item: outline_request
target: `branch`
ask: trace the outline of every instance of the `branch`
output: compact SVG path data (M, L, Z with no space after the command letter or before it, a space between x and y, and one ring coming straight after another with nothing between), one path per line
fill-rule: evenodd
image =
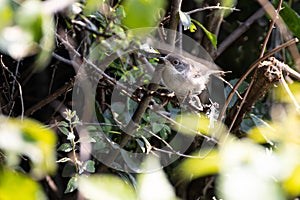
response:
M182 1L183 0L172 0L171 3L170 23L168 28L171 30L173 30L168 32L167 43L172 45L172 47L175 43L176 37L176 32L178 24L179 18L179 13Z
M221 10L219 9L230 10L231 12L236 11L240 11L239 9L228 7L226 7L218 5L216 6L209 6L202 8L200 8L186 12L186 14L192 14L198 12L200 12L206 10L212 10L214 9Z
M238 99L230 110L224 123L229 126L229 131L238 136L241 136L238 131L238 129L242 121L245 114L251 111L252 107L274 84L279 81L282 75L281 69L279 66L273 65L273 62L263 61L257 68L255 72L251 82L244 94L244 99Z
M32 115L35 112L45 106L57 99L60 96L64 94L70 90L73 86L74 82L74 80L72 80L57 90L53 93L48 96L44 99L36 104L30 108L26 110L25 115L28 116Z
M241 25L224 40L218 47L218 49L214 58L214 59L221 55L224 51L244 33L248 30L253 23L260 18L265 14L263 7L256 12L246 21Z
M211 14L209 16L207 27L206 27L208 31L209 31L215 35L218 38L220 27L224 17L225 10L213 10ZM206 35L202 43L204 48L205 48L212 58L216 57L216 50L211 42L208 38Z
M133 134L133 133L138 127L138 125L150 102L152 98L152 94L157 90L159 86L158 84L161 79L161 73L163 69L163 65L158 65L155 70L151 81L148 87L148 93L143 96L136 110L127 126L125 127L124 132L125 134L122 135L122 138L120 144L119 143L120 148L123 148L131 138ZM119 151L115 151L110 154L110 155L104 162L108 167L112 164L119 154ZM100 171L104 169L100 168Z
M261 58L260 58L252 64L245 74L242 76L233 88L229 94L223 107L218 119L219 121L223 120L225 113L226 110L235 92L239 87L241 84L248 76L260 63L262 61L266 59L282 49L287 47L298 42L298 39L296 38L291 40L279 46L266 54Z

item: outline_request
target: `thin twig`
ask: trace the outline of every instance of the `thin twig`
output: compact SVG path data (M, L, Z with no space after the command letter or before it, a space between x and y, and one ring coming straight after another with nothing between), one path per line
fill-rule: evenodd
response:
M6 67L3 61L3 56L1 55L0 57L0 61L3 68L11 75L14 80L18 85L20 95L21 109L21 120L23 120L24 116L24 103L23 98L22 89L21 85L14 74L7 68L9 67Z
M217 54L216 52L215 58L216 58L222 54L227 48L229 46L239 38L243 33L247 31L254 22L259 19L265 14L265 10L262 8L256 12L246 21L241 25L226 38L218 47Z
M271 18L274 18L277 14L278 18L276 21L276 25L278 26L281 33L281 34L286 41L290 40L292 37L290 30L289 32L287 26L283 20L280 16L278 16L279 11L276 11L270 1L264 0L258 0L259 3L263 6L265 10ZM300 61L299 56L300 58L298 49L296 45L292 45L288 47L288 51L289 50L294 61L299 64ZM282 1L278 2L281 3L282 3ZM280 3L279 5L281 5ZM281 7L280 8L281 10Z
M148 87L149 93L144 95L136 110L127 126L125 127L123 136L119 144L120 148L123 148L131 138L134 131L138 127L138 123L139 123L149 104L152 98L152 94L158 89L158 84L161 79L162 66L156 68L152 78L151 82ZM112 164L119 154L119 151L115 151L114 150L104 163L108 166Z
M202 8L195 9L184 13L188 14L192 14L198 12L200 12L206 10L212 10L217 9L230 10L231 12L236 11L240 11L240 9L238 9L234 7L235 8L221 6L217 5L218 6L209 6Z
M276 22L279 18L279 13L281 9L282 1L283 0L280 0L278 6L277 10L274 12L276 13L274 17L273 17L271 22L267 33L265 39L263 43L262 48L260 55L260 58L263 57L265 50L271 34L273 29Z
M73 78L72 80L60 88L50 95L30 108L26 110L25 115L28 116L32 115L35 112L43 107L47 105L53 101L58 97L67 92L73 87L74 82Z
M246 100L251 88L252 87L254 83L254 79L251 79L251 81L245 93L243 99L242 97L242 101L238 107L238 109L236 113L235 114L234 118L233 118L231 123L228 129L228 132L229 134L232 129L236 121L237 117L238 117L241 110Z
M270 24L269 28L262 46L262 49L260 54L260 58L264 57L263 56L268 42L273 28L276 22L279 17L279 14L281 7L282 0L280 0L280 2L276 11L276 15L274 15ZM244 105L250 91L251 90L254 83L254 79L252 78L250 83L244 94L242 101L240 104L238 109L234 116L233 120L232 120L228 130L228 134L232 129L232 128L236 122L237 117L239 116L240 112ZM257 71L254 72L257 73Z
M206 25L207 30L214 34L216 37L217 39L218 37L220 28L224 18L225 12L225 10L213 10L209 16L209 17L208 21ZM205 49L209 53L212 58L215 58L216 56L217 51L213 45L210 39L207 36L203 38L202 44ZM222 1L220 0L216 1L220 3Z

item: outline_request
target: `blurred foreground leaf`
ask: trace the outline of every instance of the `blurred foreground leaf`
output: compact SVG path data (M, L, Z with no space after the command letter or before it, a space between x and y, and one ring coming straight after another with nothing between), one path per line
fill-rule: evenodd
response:
M195 179L203 176L215 174L219 172L220 162L220 157L219 153L217 149L212 149L209 151L205 150L201 151L201 153L199 154L206 155L202 158L189 158L187 159L179 166L178 171L183 178L188 179L192 178ZM192 155L197 156L197 153Z
M115 176L109 175L93 175L89 177L81 177L79 178L78 187L79 190L85 198L96 200L103 200L101 199L110 200L132 200L137 199L133 187L119 178Z
M159 21L159 12L163 10L165 7L167 2L164 0L154 0L150 1L146 0L124 0L126 1L122 1L126 15L123 21L123 24L129 28L132 29L146 27L156 27Z
M7 170L0 170L0 199L3 200L10 200L15 199L30 200L37 199L42 200L46 199L46 198L39 184L31 179L25 175L15 172Z
M54 28L55 30L53 15L56 12L65 8L73 3L73 0L66 0L62 2L57 0L45 1L45 2L33 0L27 0L15 5L14 7L9 7L10 1L2 0L0 3L0 15L1 19L0 26L0 50L9 55L16 60L20 60L28 56L37 55L34 65L34 71L40 71L44 69L50 61L51 55L55 45L54 36Z
M31 172L33 176L37 178L41 178L49 173L53 173L56 169L56 149L55 151L56 140L55 133L51 130L43 127L39 122L29 119L25 119L22 121L19 119L9 119L2 117L0 119L0 147L8 156L7 162L9 166L13 167L19 164L21 158L13 160L8 158L16 158L22 155L29 157L32 162L32 167Z
M143 164L143 171L145 171L145 173L139 175L138 178L138 199L147 200L176 200L177 198L175 194L175 192L172 186L169 182L167 177L162 169L161 165L160 164L159 159L153 156L149 156L145 161Z

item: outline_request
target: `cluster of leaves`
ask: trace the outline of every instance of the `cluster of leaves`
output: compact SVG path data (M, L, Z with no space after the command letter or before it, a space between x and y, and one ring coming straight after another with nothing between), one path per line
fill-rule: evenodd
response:
M82 139L76 141L74 131L75 133L75 127L80 125L82 124L79 120L78 116L77 116L75 111L72 112L71 110L67 110L63 113L67 116L65 118L68 122L62 121L57 124L58 128L67 138L68 143L65 143L61 144L57 150L58 151L62 151L68 153L68 152L72 152L72 159L69 157L64 157L58 160L57 162L59 163L63 163L68 162L63 169L62 176L65 177L71 177L66 188L65 193L73 192L77 187L78 176L86 172L94 173L95 172L94 161L90 160L88 160L84 162L80 161L77 155L78 145L80 141L85 142L87 141L81 141L85 139L84 138L80 138ZM87 140L91 140L88 137Z
M121 104L113 104L113 109L107 108L97 116L104 125L100 127L90 126L91 135L87 138L77 137L75 128L82 124L75 111L67 110L63 113L66 121L61 121L55 124L63 136L58 143L54 132L38 122L28 119L0 118L0 199L46 199L46 196L37 181L55 173L58 165L62 167L61 175L68 178L68 183L64 189L65 193L71 193L77 189L86 199L152 199L173 200L177 199L174 190L156 158L151 157L144 162L143 170L159 169L155 172L136 175L127 174L121 178L115 176L94 174L98 164L93 160L81 161L78 154L80 150L79 145L84 142L93 143L93 151L103 151L105 145L97 135L98 128L105 132L112 141L119 142L122 130L114 127L128 123L138 104L129 102L125 105ZM205 176L218 174L216 181L216 195L220 198L233 200L242 198L253 199L284 199L299 196L300 192L300 162L298 158L300 151L299 136L298 132L299 116L290 106L283 106L270 114L275 120L271 122L264 121L252 113L249 116L251 122L244 120L243 131L247 132L247 138L240 140L228 135L226 127L221 124L214 124L205 117L190 115L182 115L178 121L178 127L173 128L188 135L194 135L200 132L218 141L218 146L202 149L194 154L192 158L185 159L175 170L179 178L187 182ZM57 1L36 1L32 0L18 1L1 0L0 5L0 50L15 59L20 60L28 56L36 55L34 65L34 71L40 71L46 68L55 47L55 38L54 13L64 11L66 26L70 29L74 26L87 30L89 38L96 43L102 43L105 48L97 49L89 42L88 52L97 52L89 54L88 59L96 62L100 62L111 53L128 46L139 44L132 32L126 30L144 27L156 27L165 13L167 1L124 0L111 7L106 1L87 0L83 3L65 0L63 4ZM113 75L122 82L136 84L137 79L143 79L144 84L149 84L149 77L145 76L143 71L137 67L130 57L121 57L118 61L110 63L110 68L107 73ZM170 126L166 125L167 120L151 111L147 111L142 118L140 130L150 126L153 133L159 133L160 142L169 140L173 136ZM208 31L200 22L192 18L187 12L179 11L179 18L184 29L194 33L199 27L209 39L215 48L217 48L217 36ZM299 37L299 17L294 10L284 3L285 9L281 13L283 19L294 34ZM149 153L152 147L147 137L140 137L125 147L129 150L139 149L143 153ZM179 111L175 104L168 103L163 110L170 113L172 120ZM28 157L31 165L29 170L22 169L21 161ZM115 36L112 43L107 43L106 39L111 36ZM233 6L231 1L224 1L224 6ZM256 105L257 114L265 114ZM278 113L289 113L284 117L280 118ZM57 154L62 152L62 155L57 162ZM154 59L149 61L154 65L158 63ZM282 90L277 90L277 94L284 94ZM156 102L162 103L159 98L154 98ZM294 95L298 95L295 88ZM214 127L208 131L207 127ZM15 188L20 185L27 186ZM286 100L281 97L280 101ZM56 148L57 143L61 144ZM129 110L129 114L124 112Z

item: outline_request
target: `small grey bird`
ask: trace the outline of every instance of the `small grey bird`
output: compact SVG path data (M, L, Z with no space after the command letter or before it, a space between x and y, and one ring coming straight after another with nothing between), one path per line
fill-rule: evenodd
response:
M224 72L217 69L216 65L204 60L199 60L199 62L193 60L193 59L181 56L176 54L171 53L166 56L162 58L165 66L162 72L162 77L163 81L167 88L174 92L177 97L185 99L187 97L189 97L189 103L193 103L196 106L201 110L202 106L198 95L202 93L202 91L206 89L208 83L211 75L216 75L214 76L220 77ZM207 66L212 65L216 69L211 69ZM192 99L195 99L196 103L192 101Z
M215 69L211 69L205 66L212 63L206 61L202 61L206 63L201 63L189 58L185 58L180 55L174 54L171 53L164 57L162 59L165 65L162 74L162 78L164 83L170 90L174 91L177 96L184 97L190 94L200 94L206 87L211 75L219 76L225 72ZM217 65L212 65L215 66Z

